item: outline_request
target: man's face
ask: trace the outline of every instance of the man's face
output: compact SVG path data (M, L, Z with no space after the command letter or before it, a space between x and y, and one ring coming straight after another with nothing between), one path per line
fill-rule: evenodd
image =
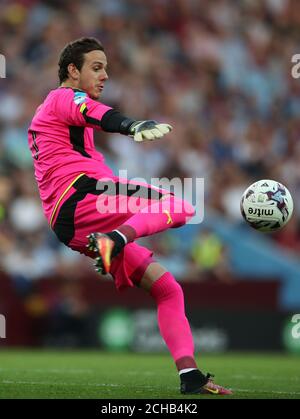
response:
M106 56L104 52L99 50L95 50L88 53L84 54L84 62L80 72L78 72L78 88L84 91L93 99L98 100L104 87L104 84L108 77L106 70L107 68L107 61Z

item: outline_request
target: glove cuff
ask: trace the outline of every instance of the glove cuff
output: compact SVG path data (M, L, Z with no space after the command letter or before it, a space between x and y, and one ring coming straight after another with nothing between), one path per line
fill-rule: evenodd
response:
M139 121L135 121L130 125L129 130L129 135L133 135L137 132L148 129L153 129L157 123L155 120L137 120ZM135 130L136 126L138 128Z
M129 135L132 134L132 129L131 131L132 126L136 123L136 120L129 118L127 118L123 120L120 125L120 133L125 135Z
M110 109L109 111L104 114L100 122L101 128L106 132L118 132L125 135L129 135L129 129L131 125L136 121L123 115L118 111L114 109Z

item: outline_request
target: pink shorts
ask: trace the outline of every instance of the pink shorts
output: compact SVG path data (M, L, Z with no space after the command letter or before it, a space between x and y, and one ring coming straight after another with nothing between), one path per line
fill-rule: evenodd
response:
M147 184L133 182L116 177L107 179L96 179L85 175L76 181L58 208L53 221L53 229L60 241L72 249L95 259L95 253L87 250L87 236L93 232L109 232L126 222L137 210L156 202L169 192ZM112 261L111 272L118 290L124 289L140 282L148 265L154 261L152 251L133 242L126 245L122 252Z

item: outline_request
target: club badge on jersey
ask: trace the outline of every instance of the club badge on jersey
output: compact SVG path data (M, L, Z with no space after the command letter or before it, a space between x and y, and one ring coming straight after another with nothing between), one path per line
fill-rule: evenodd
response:
M87 96L88 95L84 92L78 91L79 92L75 92L74 96L74 100L73 98L75 104L78 105L82 104L85 100Z

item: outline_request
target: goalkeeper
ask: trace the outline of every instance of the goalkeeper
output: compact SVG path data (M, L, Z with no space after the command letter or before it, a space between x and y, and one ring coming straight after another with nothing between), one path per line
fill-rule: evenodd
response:
M204 375L197 367L194 356L193 340L189 324L185 314L182 289L170 273L154 259L151 251L138 245L135 240L167 229L184 225L194 214L194 209L190 204L177 198L166 190L116 177L106 164L103 155L95 150L93 135L95 129L127 135L137 142L157 140L170 132L172 128L169 124L152 121L137 121L98 101L107 79L107 59L101 43L93 38L82 38L67 45L62 52L59 61L59 73L60 87L51 91L37 110L28 131L30 148L32 153L40 195L47 220L61 242L73 249L95 259L98 271L103 274L110 273L114 279L117 289L136 286L148 291L158 306L158 320L160 331L176 364L180 376L181 392L185 394L196 393L229 394L228 390L214 384L210 375Z

